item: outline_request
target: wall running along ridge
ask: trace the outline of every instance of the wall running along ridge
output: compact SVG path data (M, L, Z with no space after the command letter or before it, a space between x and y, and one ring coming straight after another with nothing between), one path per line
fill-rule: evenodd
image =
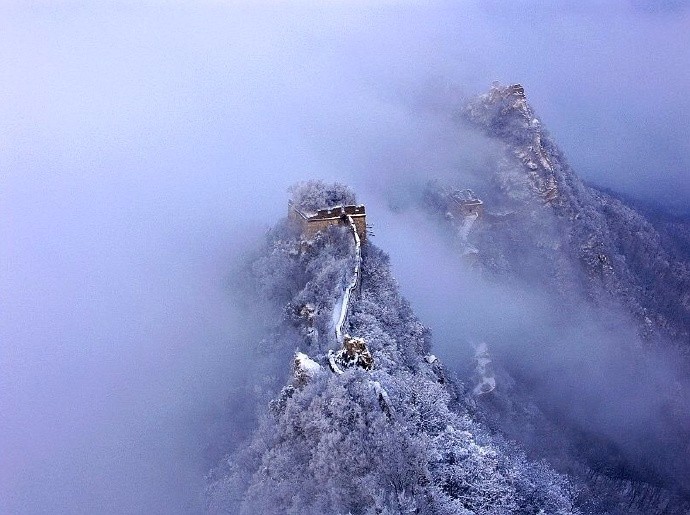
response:
M355 243L355 266L353 276L347 288L345 289L341 308L340 317L335 328L335 334L337 342L342 344L344 339L342 329L346 320L349 307L350 300L360 281L361 255L361 241L356 227L352 217L348 215L347 220L352 231Z

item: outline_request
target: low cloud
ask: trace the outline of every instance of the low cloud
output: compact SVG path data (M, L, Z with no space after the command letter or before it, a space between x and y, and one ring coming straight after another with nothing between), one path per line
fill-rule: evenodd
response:
M688 78L684 59L689 31L687 10L671 20L643 9L598 7L595 3L563 2L568 18L549 5L491 3L372 4L291 7L268 3L258 7L220 2L99 3L5 3L0 9L0 58L7 75L0 88L1 248L0 294L5 308L0 318L1 417L0 444L5 461L0 476L0 510L21 513L56 512L199 512L205 415L224 403L247 371L248 347L257 336L250 317L236 305L228 276L234 263L284 211L288 185L311 178L351 183L366 203L380 243L390 251L402 284L450 357L454 335L472 320L490 323L489 307L501 305L506 320L523 321L531 312L509 303L503 291L462 304L456 315L434 310L435 297L419 300L428 287L415 281L418 233L389 214L391 190L404 202L408 184L480 168L493 145L477 134L460 132L452 123L452 100L484 90L493 79L523 82L534 105L582 175L589 180L684 208L690 150L685 142ZM452 301L464 282L439 290ZM454 266L439 247L438 256L451 276Z

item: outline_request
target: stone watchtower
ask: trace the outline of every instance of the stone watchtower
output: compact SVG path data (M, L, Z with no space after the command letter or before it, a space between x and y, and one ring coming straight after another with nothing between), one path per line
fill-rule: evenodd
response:
M359 237L363 242L366 238L366 215L364 205L354 205L340 206L324 209L320 209L315 212L306 212L297 208L290 200L288 206L288 218L300 226L304 237L312 237L318 232L328 228L329 226L347 223L347 216L351 217L355 225Z
M450 209L453 214L463 216L475 216L480 217L483 213L483 201L476 197L473 191L469 189L458 191L454 191L448 195Z

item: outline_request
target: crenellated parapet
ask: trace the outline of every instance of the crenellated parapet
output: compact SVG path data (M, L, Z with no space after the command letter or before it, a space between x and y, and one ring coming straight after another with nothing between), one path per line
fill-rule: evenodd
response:
M348 217L350 217L356 228L359 237L363 242L366 238L366 213L364 205L355 205L337 206L325 209L320 209L315 212L306 212L297 208L291 201L288 205L288 215L290 219L301 227L303 236L307 237L311 237L320 231L324 230L333 225L348 224Z

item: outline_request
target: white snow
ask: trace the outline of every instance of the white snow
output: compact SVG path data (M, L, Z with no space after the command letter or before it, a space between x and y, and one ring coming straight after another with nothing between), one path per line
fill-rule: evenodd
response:
M475 373L478 380L476 385L473 391L474 395L480 395L488 393L492 391L496 388L496 381L490 365L492 361L490 357L487 344L484 342L480 342L475 348L475 359L477 364L475 368Z
M464 248L464 253L465 255L478 253L478 249L472 245L467 241L471 230L476 220L478 219L479 215L477 212L464 216L464 217L458 229L458 235L461 242Z
M328 354L328 358L329 364L333 372L339 374L343 374L343 372L339 367L335 361L336 355L332 350L329 350Z
M305 354L297 351L295 358L296 363L300 370L310 377L312 377L320 371L322 367L315 361L310 358Z
M478 213L473 213L465 216L463 221L459 229L458 228L458 233L463 242L465 243L474 224L478 217Z
M332 314L332 324L335 329L336 339L340 342L339 335L339 331L341 331L341 328L339 329L340 320L342 315L344 297L339 297L334 304Z
M354 222L351 216L347 215L347 219L354 237L355 245L355 266L351 280L344 292L343 299L334 306L333 319L336 321L335 326L335 334L337 342L342 343L343 339L342 330L348 313L350 300L359 282L361 265L361 242ZM337 306L340 308L337 320L335 319Z
M385 405L385 410L386 408L391 415L395 414L387 392L383 386L377 381L372 381L375 393L376 393Z

